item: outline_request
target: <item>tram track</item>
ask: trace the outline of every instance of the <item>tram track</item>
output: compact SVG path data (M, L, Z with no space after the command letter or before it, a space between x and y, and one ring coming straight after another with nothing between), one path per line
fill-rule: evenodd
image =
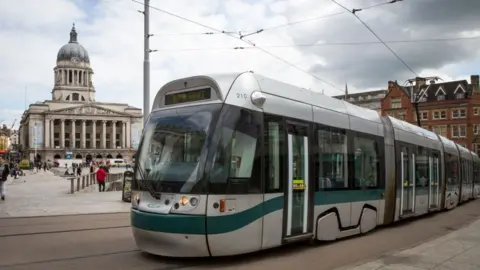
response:
M436 214L377 229L368 234L338 241L311 246L304 243L296 243L286 246L250 254L219 258L185 259L166 258L147 254L138 250L130 230L128 214L122 215L101 215L61 217L11 220L8 225L1 222L0 231L5 236L0 236L0 270L54 270L114 269L159 270L231 270L244 270L270 269L285 270L295 269L300 264L305 268L321 270L333 269L360 261L373 259L384 254L413 246L421 242L441 236L466 225L479 217L478 210L480 200L460 206L451 211ZM30 231L20 231L28 228L31 223ZM346 258L343 254L350 254Z
M115 255L133 253L138 253L142 252L138 249L134 249L136 250L130 250L122 251L107 253L98 254L82 256L76 256L63 258L46 260L41 260L28 262L24 263L8 264L5 265L0 263L0 269L7 267L29 266L37 264L41 264L58 262L75 260L91 258L104 256Z
M122 228L127 228L132 226L129 225L126 225L122 226L117 226L101 227L97 227L80 229L60 230L50 231L34 232L20 233L4 234L0 233L0 238L22 236L28 236L46 234L69 233L72 232L95 231L93 230L106 230Z

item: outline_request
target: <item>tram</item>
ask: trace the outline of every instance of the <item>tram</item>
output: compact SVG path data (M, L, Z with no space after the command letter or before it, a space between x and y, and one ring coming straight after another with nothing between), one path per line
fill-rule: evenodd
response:
M364 234L380 226L438 211L455 208L459 204L475 199L480 195L480 158L474 153L448 139L429 131L395 118L379 116L377 112L314 92L268 78L252 72L245 73L188 77L169 82L158 91L145 127L137 155L132 191L131 222L134 237L139 249L149 253L171 257L192 257L225 256L252 252L275 247L297 241L330 241L358 234Z

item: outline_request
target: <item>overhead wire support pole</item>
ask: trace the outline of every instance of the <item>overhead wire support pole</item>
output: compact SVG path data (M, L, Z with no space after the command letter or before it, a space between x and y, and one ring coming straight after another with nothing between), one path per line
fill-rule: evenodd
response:
M149 41L151 34L149 33L150 13L150 0L144 0L144 11L142 12L144 16L144 50L143 73L143 118L144 126L146 125L150 110L150 51L151 53Z

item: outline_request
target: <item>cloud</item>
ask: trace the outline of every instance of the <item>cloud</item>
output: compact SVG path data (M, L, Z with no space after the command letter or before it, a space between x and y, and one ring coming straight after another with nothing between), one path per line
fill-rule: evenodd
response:
M14 118L19 118L24 107L26 90L28 103L50 99L53 85L53 70L58 49L68 41L71 24L75 20L79 41L89 52L95 74L93 78L97 101L124 102L141 108L143 91L143 23L142 6L130 0L24 0L21 5L13 5L7 1L0 1L0 84L0 120L6 118L5 122L12 122ZM366 44L327 46L292 46L302 44L377 42L376 38L352 14L346 13L282 27L275 26L344 11L329 0L161 0L150 4L218 29L243 33L264 29L262 33L244 38L302 69L341 88L347 83L351 92L385 88L388 80L404 81L415 76L382 44ZM211 30L162 13L151 8L151 48L159 51L151 54L151 102L160 87L168 81L179 77L198 74L252 70L273 78L336 96L340 91L271 56L254 49L234 50L230 48L250 45L224 35L198 35ZM359 11L358 16L386 41L438 38L472 37L480 35L480 18L477 14L480 9L480 1L460 0L420 0L402 2ZM466 78L479 72L480 40L456 40L441 42L388 43L416 74L441 77L445 80L452 78ZM360 8L387 2L386 0L368 0L356 1L338 0L349 8ZM293 45L289 47L274 48L275 45Z

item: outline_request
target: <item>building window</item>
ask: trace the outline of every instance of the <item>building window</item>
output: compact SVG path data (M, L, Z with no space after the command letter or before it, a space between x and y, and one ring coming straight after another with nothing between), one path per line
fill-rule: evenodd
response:
M473 133L474 135L478 135L479 127L479 125L473 125Z
M479 115L479 109L480 108L476 107L474 108L473 109L473 114L475 115Z
M397 119L401 120L405 120L405 113L403 112L399 113L398 113L396 117Z
M399 108L403 107L401 105L401 98L392 98L390 101L390 108Z
M464 99L465 98L465 94L463 93L457 93L456 95L456 99Z
M428 111L421 111L420 114L420 119L423 120L428 120Z
M452 125L452 138L465 138L466 136L466 125Z
M446 111L434 111L433 114L433 119L435 120L446 119Z
M476 154L480 156L480 143L473 143L473 150Z
M438 95L437 98L438 102L439 101L445 100L445 95Z
M453 109L452 112L452 117L453 119L466 118L466 110L464 109Z
M439 135L446 137L446 126L444 125L440 126L433 126L433 127L432 131Z

